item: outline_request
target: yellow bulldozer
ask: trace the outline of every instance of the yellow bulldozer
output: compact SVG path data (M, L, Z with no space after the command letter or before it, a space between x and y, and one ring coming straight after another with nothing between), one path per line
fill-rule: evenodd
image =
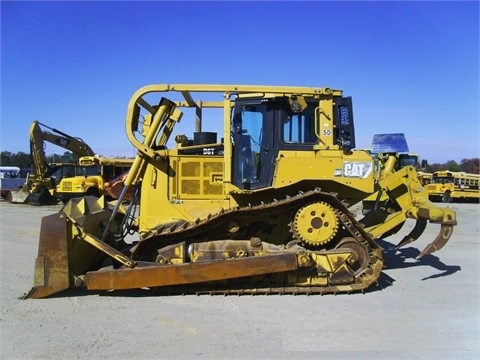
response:
M208 293L213 294L318 294L362 292L377 282L383 268L383 252L377 240L392 233L408 219L416 221L415 227L397 246L402 246L417 239L429 221L440 225L439 235L419 254L420 258L442 248L448 241L456 224L456 212L432 204L412 165L397 169L395 156L385 158L380 175L374 175L374 160L366 150L355 150L355 135L351 97L343 96L342 91L329 88L187 84L181 85L160 84L143 87L134 93L128 105L125 133L138 152L118 200L113 202L90 196L72 199L59 212L42 218L38 255L35 262L34 285L24 298L43 298L73 287L84 287L88 290L100 291L148 288L162 294ZM391 200L389 205L358 219L351 208L378 190L387 194ZM172 132L185 125L189 125L194 137ZM133 199L126 206L121 197L133 189ZM201 131L206 122L217 131ZM130 240L133 233L138 233L138 239Z

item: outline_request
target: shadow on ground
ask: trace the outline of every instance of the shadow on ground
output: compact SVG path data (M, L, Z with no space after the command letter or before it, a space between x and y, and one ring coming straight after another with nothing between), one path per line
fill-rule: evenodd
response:
M384 254L385 269L393 269L406 268L420 266L430 266L442 272L422 279L423 280L427 280L429 279L447 276L461 270L461 267L457 265L448 265L442 262L439 257L432 254L427 255L418 260L415 259L420 253L419 249L412 247L408 247L397 249L395 249L395 245L384 240L380 240L376 242L384 249L383 255Z
M461 267L457 265L448 265L442 262L439 257L432 254L427 255L418 260L416 258L420 253L419 249L412 247L407 247L398 249L394 249L396 245L384 240L377 240L378 245L384 249L383 253L384 261L384 270L380 276L376 284L369 288L366 292L373 292L382 290L392 285L396 280L387 274L388 270L424 266L431 267L440 271L440 272L422 279L423 281L451 275L461 270Z

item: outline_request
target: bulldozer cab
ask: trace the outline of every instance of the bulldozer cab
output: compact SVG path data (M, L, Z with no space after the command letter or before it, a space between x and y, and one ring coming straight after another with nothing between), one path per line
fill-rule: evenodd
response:
M257 189L271 186L274 172L274 162L281 150L300 151L313 151L314 149L335 147L348 151L355 147L354 130L352 111L352 102L350 97L336 97L333 114L333 127L330 119L324 117L320 108L318 99L303 99L303 106L298 106L297 102L287 97L277 97L268 99L263 98L243 100L236 100L233 112L233 136L234 152L233 181L236 186L245 189Z

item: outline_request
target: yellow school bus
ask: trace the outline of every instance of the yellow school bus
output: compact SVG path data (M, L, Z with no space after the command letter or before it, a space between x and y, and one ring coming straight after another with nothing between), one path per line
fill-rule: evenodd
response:
M134 158L120 158L92 156L85 156L80 158L74 177L65 178L61 180L56 189L56 195L63 203L72 198L87 195L99 197L103 195L109 196L105 191L105 184L115 178L129 170L133 163Z
M432 178L432 182L425 186L429 194L429 198L433 201L442 201L447 203L452 201L463 202L478 202L480 198L480 194L479 183L480 175L463 172L443 171L438 171L433 173Z

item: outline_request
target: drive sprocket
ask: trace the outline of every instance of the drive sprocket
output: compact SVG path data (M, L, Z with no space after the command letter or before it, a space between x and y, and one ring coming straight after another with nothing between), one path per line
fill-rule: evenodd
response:
M290 228L293 238L300 241L313 246L320 246L324 245L334 238L339 228L339 222L334 208L327 203L322 201L317 202L313 202L302 207L296 212L292 221L290 224Z

